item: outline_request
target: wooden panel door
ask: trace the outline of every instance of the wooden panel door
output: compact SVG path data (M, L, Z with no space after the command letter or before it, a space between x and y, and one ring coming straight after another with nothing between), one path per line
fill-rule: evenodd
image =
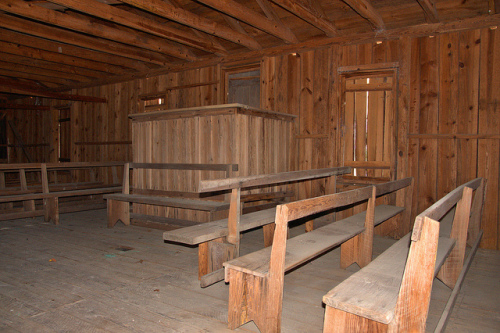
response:
M353 171L350 177L344 177L359 183L385 181L395 179L396 144L395 118L397 77L397 70L386 70L382 71L368 71L360 73L341 73L342 90L341 105L342 142L343 146L341 159L344 165L353 167Z

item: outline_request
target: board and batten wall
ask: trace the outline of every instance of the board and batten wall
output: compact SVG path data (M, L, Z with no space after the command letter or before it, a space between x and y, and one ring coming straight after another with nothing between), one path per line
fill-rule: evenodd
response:
M500 153L499 95L500 87L500 31L496 29L477 29L423 37L405 37L395 40L352 45L336 45L250 60L249 63L260 63L261 77L261 108L297 115L293 128L290 156L290 169L308 169L342 165L342 139L339 123L340 85L338 67L398 62L398 97L395 124L397 134L395 138L396 178L415 176L415 189L413 199L413 214L417 214L455 187L475 177L484 177L488 180L482 225L485 233L481 244L483 248L500 249L499 177ZM233 64L222 64L122 83L76 90L72 93L108 98L108 104L98 104L74 102L71 109L72 135L72 161L111 160L131 160L131 125L127 114L143 112L139 95L167 90L165 102L169 108L211 105L224 103L222 88L225 68ZM321 193L325 188L320 182L299 187L299 198ZM406 232L412 226L407 222L397 230L398 235ZM24 132L25 141L30 142L30 133ZM194 84L204 84L199 86L182 87Z

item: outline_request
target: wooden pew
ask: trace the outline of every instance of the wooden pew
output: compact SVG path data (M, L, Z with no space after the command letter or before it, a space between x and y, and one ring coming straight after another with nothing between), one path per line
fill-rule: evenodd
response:
M467 232L471 208L472 191L480 187L482 181L478 178L457 188L417 216L413 231L397 242L368 265L348 278L334 288L323 297L323 301L326 305L324 328L324 332L357 332L361 331L392 332L425 332L425 328L429 305L433 279L436 276L451 288L456 284L462 269L467 238ZM450 214L443 218L451 209L455 209L454 216ZM475 198L482 198L482 193L476 193ZM448 228L445 223L452 223Z
M241 215L241 193L242 189L253 187L271 187L279 184L323 178L328 178L327 187L331 192L335 192L336 176L350 172L350 168L346 167L300 171L286 172L273 174L201 181L199 187L200 192L226 191L231 190L230 206L228 218L185 228L164 232L163 237L165 241L171 241L191 245L199 245L199 277L201 281L201 286L205 287L223 279L224 275L223 262L239 256L240 235L244 231L262 226L264 230L264 245L269 246L272 242L276 211L275 207ZM267 193L262 193L262 198L266 197Z
M172 219L147 216L148 215L130 213L130 204L134 203L158 206L204 211L210 214L209 220L213 220L214 214L221 211L227 211L230 204L217 198L210 200L200 197L199 193L195 192L172 191L132 188L130 185L130 171L139 170L165 170L214 171L221 171L225 173L225 177L231 177L233 173L238 170L238 164L194 164L184 163L180 164L174 163L127 163L124 167L124 173L122 187L122 193L113 194L105 196L107 200L108 214L108 227L112 228L119 220L126 225L130 225L131 218L147 219L166 222ZM183 222L179 220L176 222Z
M247 322L253 320L261 332L279 332L281 327L281 315L285 272L290 270L318 256L350 239L357 238L348 249L342 251L342 257L347 257L344 262L355 261L362 267L371 261L372 253L373 231L375 226L403 212L408 217L410 213L413 178L406 178L401 180L299 201L278 206L276 212L276 228L272 248L268 248L225 262L226 274L225 279L229 284L229 305L228 316L229 328L234 329ZM368 201L366 211L329 224L309 232L287 240L288 222L337 209ZM408 208L386 205L375 205L376 197L407 188Z
M0 220L42 216L48 221L52 220L55 224L59 224L59 213L105 208L105 203L102 199L102 194L118 192L122 189L118 183L117 168L123 166L124 162L68 162L64 163L33 163L0 165L1 178L0 201L5 209L0 212ZM81 171L88 172L86 181L72 181L60 182L57 176L58 172L68 173ZM113 184L105 184L97 180L96 169L111 168ZM7 172L14 173L19 173L20 186L5 186L5 176ZM28 184L26 172L36 173L35 179L42 184ZM23 208L14 207L14 202L23 202ZM42 206L34 204L42 199ZM59 198L64 198L61 207ZM49 174L52 174L52 183L50 179Z

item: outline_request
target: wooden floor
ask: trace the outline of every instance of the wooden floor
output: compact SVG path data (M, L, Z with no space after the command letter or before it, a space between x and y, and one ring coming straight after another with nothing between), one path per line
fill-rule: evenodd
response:
M119 224L114 229L107 229L105 210L61 214L61 226L54 226L39 219L24 219L0 222L0 332L226 332L228 288L223 282L204 289L200 289L197 277L197 248L163 243L162 231ZM354 265L346 270L339 269L339 250L334 250L320 258L286 275L283 316L283 332L321 332L324 312L321 299L326 292L357 269ZM500 332L500 252L479 249L460 294L447 330L449 332ZM444 285L435 280L427 330L432 331L450 293ZM259 249L262 243L261 231L253 231L244 235L242 242L243 253ZM378 237L375 241L375 251L379 253L394 241ZM249 323L236 330L242 332L257 332L256 325ZM292 229L292 234L302 232L302 226Z

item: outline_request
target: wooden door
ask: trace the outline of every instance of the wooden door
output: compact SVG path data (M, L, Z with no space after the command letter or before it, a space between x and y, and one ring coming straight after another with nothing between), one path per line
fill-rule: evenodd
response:
M341 159L344 165L354 167L351 175L343 178L359 183L369 183L392 180L396 178L395 172L396 150L395 112L397 96L397 71L393 70L353 72L341 73L342 90L341 105L342 142L343 146Z

